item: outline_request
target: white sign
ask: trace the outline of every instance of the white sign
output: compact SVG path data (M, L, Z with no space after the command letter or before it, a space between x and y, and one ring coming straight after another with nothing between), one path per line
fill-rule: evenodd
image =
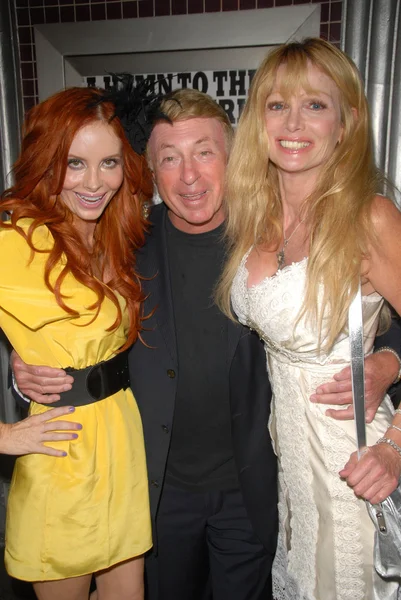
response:
M246 100L251 82L255 73L255 69L250 70L232 70L204 71L177 73L165 73L142 75L134 75L137 84L145 78L155 82L155 92L165 94L177 89L186 88L192 88L208 94L216 100L226 112L232 124L236 125ZM113 84L112 74L102 76L92 76L84 77L83 86L109 88Z

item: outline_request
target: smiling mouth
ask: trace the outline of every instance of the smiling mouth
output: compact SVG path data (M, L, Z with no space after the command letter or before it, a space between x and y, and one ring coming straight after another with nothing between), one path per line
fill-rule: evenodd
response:
M307 141L302 142L287 140L279 140L279 144L284 148L286 148L292 150L298 150L310 146L311 142L307 142Z
M98 195L94 196L89 196L80 194L76 192L75 193L75 194L79 200L85 204L90 205L94 205L98 204L102 201L105 196L105 194Z
M207 192L207 190L202 191L197 193L187 194L180 194L181 198L192 201L201 199Z

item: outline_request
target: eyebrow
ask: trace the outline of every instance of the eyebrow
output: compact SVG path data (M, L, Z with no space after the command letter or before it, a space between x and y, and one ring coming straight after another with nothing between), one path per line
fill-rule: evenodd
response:
M305 95L310 96L322 95L327 97L332 98L332 95L327 93L322 90L315 90L311 89L310 91L305 91Z
M306 90L302 90L305 92L305 96L313 97L314 96L323 95L329 98L332 98L332 95L327 93L322 90L317 90L311 89L307 91ZM278 89L279 90L274 90L266 97L276 94L283 96L282 92Z
M211 141L215 143L217 143L217 140L214 139L209 136L204 136L206 137L201 138L195 142L195 145L198 145L202 143ZM176 145L174 144L162 143L159 149L161 150L166 149L172 148L176 148Z
M104 160L112 158L121 158L122 156L122 152L118 153L103 157L102 160ZM85 160L84 158L78 155L74 154L68 154L67 158L69 159L72 158L80 160Z

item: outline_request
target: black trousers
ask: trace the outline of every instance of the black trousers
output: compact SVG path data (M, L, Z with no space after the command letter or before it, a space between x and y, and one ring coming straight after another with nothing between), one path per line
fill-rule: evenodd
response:
M240 489L220 492L192 492L165 485L162 494L157 520L158 551L156 556L151 552L145 561L146 600L268 600L272 599L271 584L271 568L273 556L265 550L253 531L245 510Z

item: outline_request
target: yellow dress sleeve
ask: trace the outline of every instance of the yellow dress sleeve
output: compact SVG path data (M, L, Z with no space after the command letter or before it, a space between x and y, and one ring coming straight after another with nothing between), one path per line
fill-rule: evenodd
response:
M35 331L47 324L62 319L71 319L72 317L61 308L55 300L54 294L46 286L44 280L44 269L48 253L35 253L31 262L31 249L21 234L13 229L0 230L0 328L2 324L1 310L7 313L8 318L12 317L30 329Z

